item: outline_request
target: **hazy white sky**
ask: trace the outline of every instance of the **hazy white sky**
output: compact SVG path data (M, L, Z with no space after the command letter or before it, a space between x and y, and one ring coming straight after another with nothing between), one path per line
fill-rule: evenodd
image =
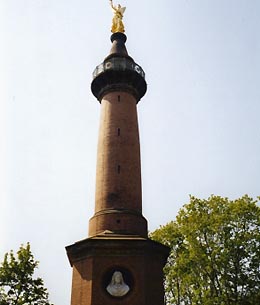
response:
M51 301L58 305L70 305L71 271L64 247L88 236L88 220L94 213L95 174L96 152L100 107L90 91L92 73L96 65L101 63L110 50L110 29L112 14L107 0L2 0L0 4L1 36L0 76L1 84L0 135L0 188L1 212L0 255L11 249L17 249L21 243L31 242L33 252L40 263L40 273L49 289ZM138 105L141 145L143 189L143 214L148 219L150 231L173 219L181 206L189 200L189 194L204 198L213 194L235 198L247 193L253 197L260 195L260 87L259 83L260 65L260 2L256 0L121 0L121 4L127 7L124 19L126 28L128 52L143 68L146 73L148 92Z

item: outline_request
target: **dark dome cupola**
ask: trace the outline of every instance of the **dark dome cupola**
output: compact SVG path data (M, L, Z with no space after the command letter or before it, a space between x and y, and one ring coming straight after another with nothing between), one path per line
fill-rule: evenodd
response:
M100 101L106 93L118 90L126 92L133 94L138 102L145 94L147 89L147 85L145 79L145 74L141 66L134 62L134 60L128 55L125 44L127 38L124 33L117 32L111 35L112 46L110 54L105 58L104 62L97 66L93 73L93 80L91 86L92 92L96 98Z

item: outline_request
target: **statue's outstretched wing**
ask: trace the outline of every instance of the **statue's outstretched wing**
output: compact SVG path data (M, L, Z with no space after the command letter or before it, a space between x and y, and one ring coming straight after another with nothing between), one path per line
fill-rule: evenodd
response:
M121 7L121 12L123 15L126 9L126 7Z

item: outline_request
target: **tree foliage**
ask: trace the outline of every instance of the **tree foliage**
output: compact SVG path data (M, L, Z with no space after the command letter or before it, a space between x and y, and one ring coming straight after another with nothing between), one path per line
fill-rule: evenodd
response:
M255 200L246 195L241 198L234 200L217 196L212 196L206 200L190 197L190 203L184 206L179 212L175 220L151 233L151 238L164 244L171 248L171 252L165 268L165 288L167 304L186 305L194 304L199 305L251 305L260 304L260 209Z
M0 266L0 305L50 305L48 298L48 294L47 290L44 286L43 280L40 278L33 279L33 275L35 270L38 266L38 262L34 260L33 254L31 252L30 247L29 243L25 246L21 246L18 251L16 257L12 250L10 253L6 253L3 261Z

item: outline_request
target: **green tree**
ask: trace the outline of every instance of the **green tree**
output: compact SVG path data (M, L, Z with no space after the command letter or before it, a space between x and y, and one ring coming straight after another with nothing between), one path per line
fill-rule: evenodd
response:
M171 252L165 268L165 288L167 304L186 305L194 304L199 305L253 305L260 304L260 208L257 201L247 196L234 200L213 195L206 200L190 197L190 203L186 204L179 212L175 220L158 229L150 234L151 238L164 244L171 248Z
M12 250L10 253L6 253L3 261L0 266L0 305L50 305L48 298L48 294L47 290L44 286L43 280L40 278L33 279L33 275L37 267L39 262L35 261L32 253L31 252L30 245L28 242L26 246L21 246L18 251L16 257Z

